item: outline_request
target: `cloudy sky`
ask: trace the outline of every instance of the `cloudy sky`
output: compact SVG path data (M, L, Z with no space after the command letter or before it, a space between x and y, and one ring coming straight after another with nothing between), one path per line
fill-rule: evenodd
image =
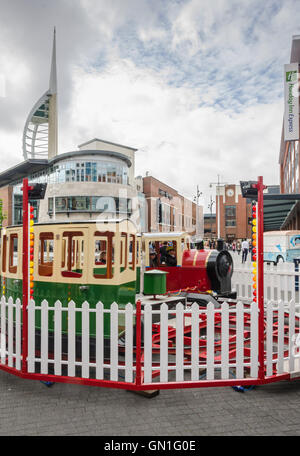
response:
M195 195L197 185L206 198L201 200L207 213L207 202L212 191L208 184L216 182L218 173L223 182L236 183L263 175L266 184L279 184L278 160L283 111L283 65L289 62L292 35L300 34L300 0L173 0L0 0L0 172L22 161L22 132L27 115L38 98L48 89L53 28L57 29L57 49L59 104L59 153L76 150L78 145L95 137L137 148L136 161L136 175L145 175L146 171L191 198Z

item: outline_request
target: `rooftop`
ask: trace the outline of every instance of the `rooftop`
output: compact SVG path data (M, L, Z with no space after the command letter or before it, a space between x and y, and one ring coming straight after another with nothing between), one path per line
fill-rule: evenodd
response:
M95 138L79 145L78 146L79 149L84 146L89 145L95 142L100 142L111 145L128 149L133 151L137 151L138 149L126 146L120 144L107 141L97 138Z

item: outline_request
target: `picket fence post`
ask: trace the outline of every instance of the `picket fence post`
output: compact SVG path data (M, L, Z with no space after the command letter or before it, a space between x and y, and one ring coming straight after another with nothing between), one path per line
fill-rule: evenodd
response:
M136 304L136 374L135 385L140 387L141 383L142 374L141 355L141 302L139 299Z

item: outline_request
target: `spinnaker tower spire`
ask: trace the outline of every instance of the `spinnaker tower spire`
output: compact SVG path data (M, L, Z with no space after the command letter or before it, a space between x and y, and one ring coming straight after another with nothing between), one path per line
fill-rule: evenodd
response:
M29 114L26 121L23 133L23 155L25 160L42 158L49 159L55 157L58 153L58 126L57 103L57 76L56 53L56 29L54 28L53 42L50 75L49 88L35 104Z

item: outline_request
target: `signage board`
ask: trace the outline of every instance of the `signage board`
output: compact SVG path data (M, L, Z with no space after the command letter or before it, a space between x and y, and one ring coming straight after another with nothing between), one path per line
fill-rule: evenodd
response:
M298 81L299 73L299 63L292 63L290 64L284 65L284 140L286 141L299 140L299 85Z

